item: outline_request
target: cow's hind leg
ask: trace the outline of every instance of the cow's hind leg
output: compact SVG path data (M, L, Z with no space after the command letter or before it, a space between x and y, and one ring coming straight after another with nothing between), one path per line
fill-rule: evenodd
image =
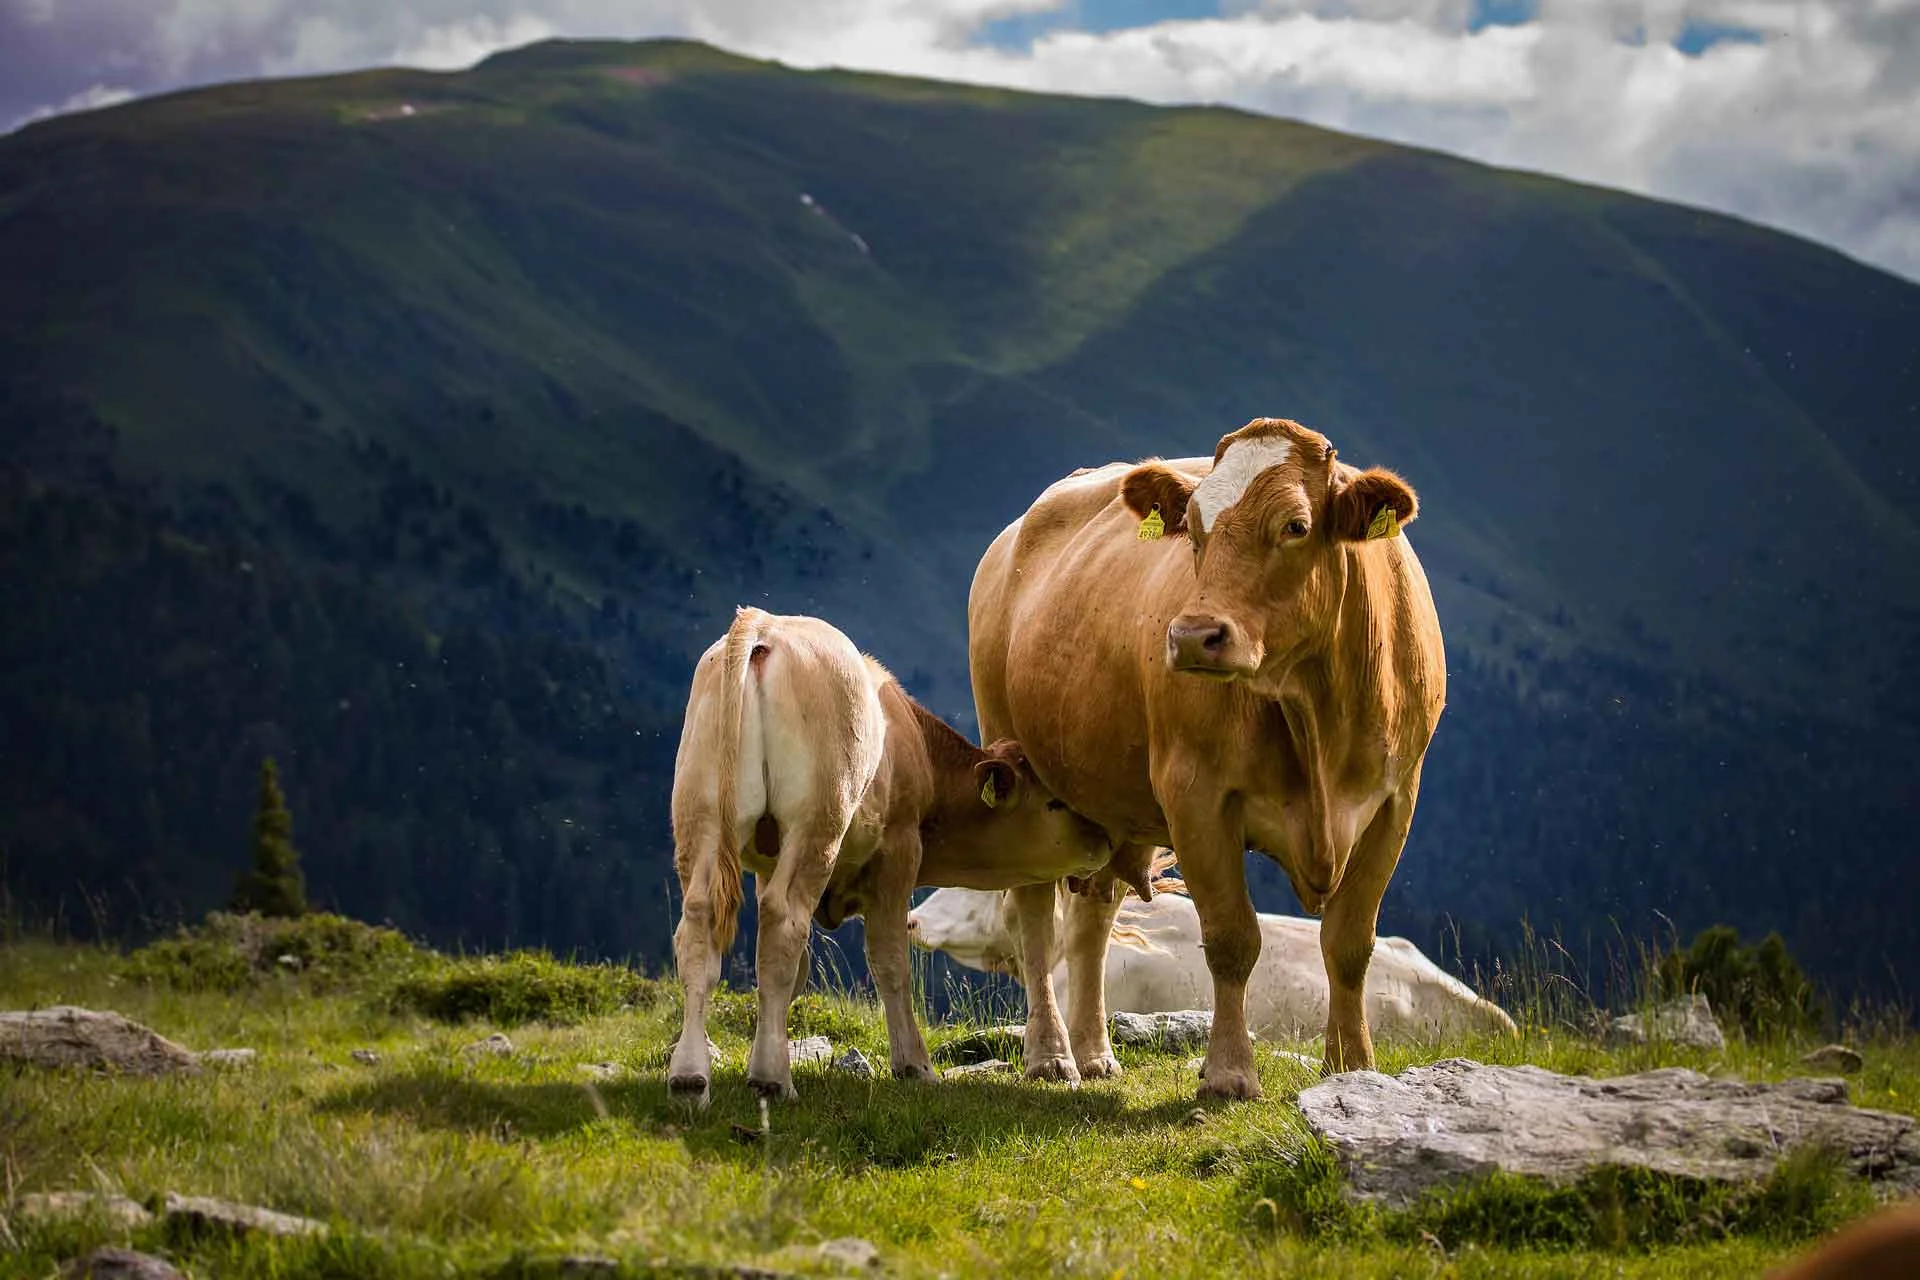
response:
M1417 767L1405 789L1387 800L1357 842L1338 888L1325 905L1320 942L1330 988L1323 1068L1327 1074L1374 1067L1374 1052L1365 1010L1365 985L1376 941L1377 918L1384 892L1396 866L1410 827L1419 777Z
M1025 1075L1027 1079L1056 1080L1077 1085L1081 1077L1071 1054L1067 1028L1054 991L1051 969L1057 888L1054 883L1023 886L1012 890L1019 930L1020 968L1029 1012L1024 1037Z
M1127 885L1115 879L1108 884L1109 895L1083 893L1070 896L1067 903L1065 950L1068 986L1068 1026L1073 1055L1082 1078L1087 1080L1117 1077L1123 1071L1112 1050L1106 1002L1105 971L1113 924L1126 894ZM1115 857L1129 856L1127 849Z
M713 878L717 872L713 855L717 831L696 832L678 859L682 892L681 918L674 936L676 967L684 988L683 1025L669 1064L668 1085L671 1094L692 1100L703 1108L709 1104L711 1064L706 1023L711 996L720 979L722 958L714 942L714 909Z
M887 838L865 912L865 944L869 968L881 998L888 1031L891 1070L896 1079L935 1079L931 1062L912 1004L907 918L920 860L918 829Z
M759 924L757 955L758 1017L748 1070L750 1084L763 1095L791 1099L798 1096L792 1084L787 1030L790 1006L805 978L812 917L833 871L845 824L828 833L803 827L783 834L776 870L760 882L758 896Z

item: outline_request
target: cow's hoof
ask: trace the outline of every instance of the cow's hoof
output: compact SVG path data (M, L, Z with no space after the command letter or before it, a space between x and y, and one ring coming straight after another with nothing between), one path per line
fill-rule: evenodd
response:
M676 1099L694 1103L699 1109L705 1109L710 1102L709 1079L702 1075L671 1075L668 1080L669 1094Z
M1061 1054L1060 1056L1037 1058L1026 1067L1025 1078L1029 1080L1054 1081L1077 1086L1081 1078L1079 1071L1070 1057Z
M1079 1064L1078 1070L1083 1080L1098 1080L1116 1078L1123 1074L1123 1068L1112 1054L1104 1054Z
M910 1063L892 1067L893 1076L899 1080L914 1080L931 1081L936 1080L937 1076L930 1065Z
M1218 1067L1204 1067L1202 1081L1196 1095L1201 1099L1256 1100L1263 1096L1257 1076L1249 1070Z
M797 1091L790 1081L749 1079L749 1083L755 1092L762 1097L772 1100L791 1101L797 1099Z

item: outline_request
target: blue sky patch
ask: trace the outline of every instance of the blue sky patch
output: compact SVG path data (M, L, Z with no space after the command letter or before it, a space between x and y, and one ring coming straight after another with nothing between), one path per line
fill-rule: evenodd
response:
M1515 26L1528 24L1537 16L1540 0L1474 0L1469 16L1467 27L1471 33L1488 26L1501 25Z
M1019 52L1029 49L1038 38L1058 30L1077 30L1098 33L1156 24L1165 21L1220 17L1222 0L1071 0L1052 11L1014 15L985 23L976 36L977 43Z
M1688 21L1673 42L1673 47L1683 54L1696 57L1714 45L1727 42L1760 44L1765 42L1763 33L1753 28L1706 22Z

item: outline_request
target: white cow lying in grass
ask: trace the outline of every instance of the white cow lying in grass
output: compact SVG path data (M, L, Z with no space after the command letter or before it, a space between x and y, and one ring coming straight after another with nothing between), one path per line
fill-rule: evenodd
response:
M1211 1008L1212 982L1202 949L1198 912L1175 880L1158 880L1152 902L1127 898L1116 919L1104 969L1108 1011L1144 1013ZM1410 1041L1468 1029L1513 1034L1516 1025L1504 1011L1443 970L1403 937L1378 937L1364 988L1368 1024L1386 1036ZM1276 1040L1308 1039L1324 1030L1329 993L1317 920L1260 913L1261 951L1246 989L1248 1025L1253 1035ZM918 947L944 952L967 967L1019 978L1017 929L1010 893L943 888L931 895L909 915L909 937ZM1064 885L1056 896L1055 980L1064 987Z

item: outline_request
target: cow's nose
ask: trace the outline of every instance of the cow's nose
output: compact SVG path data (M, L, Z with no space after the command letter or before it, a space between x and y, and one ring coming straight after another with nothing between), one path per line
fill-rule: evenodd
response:
M907 923L907 932L910 941L920 941L920 922L916 916L909 915Z
M1170 664L1177 669L1216 666L1228 648L1231 638L1230 626L1222 620L1210 618L1192 619L1178 618L1168 628L1168 645Z

